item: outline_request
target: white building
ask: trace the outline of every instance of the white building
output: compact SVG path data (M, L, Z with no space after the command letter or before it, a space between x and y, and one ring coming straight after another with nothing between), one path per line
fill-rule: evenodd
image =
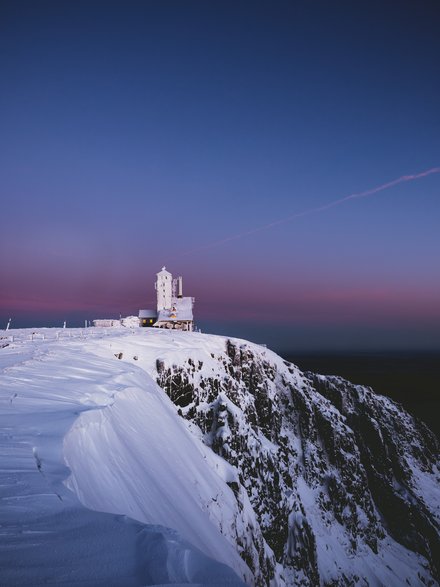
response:
M194 297L183 297L183 280L181 276L173 280L172 274L163 267L161 271L156 274L156 279L155 286L157 298L157 317L153 310L140 310L139 317L141 326L151 326L156 328L175 329L188 331L192 331L194 327L193 316Z
M158 328L175 329L188 331L192 331L194 326L193 319L193 312L194 298L190 297L183 297L183 280L181 276L176 279L172 279L172 274L163 267L156 277L157 307L158 318L153 327Z

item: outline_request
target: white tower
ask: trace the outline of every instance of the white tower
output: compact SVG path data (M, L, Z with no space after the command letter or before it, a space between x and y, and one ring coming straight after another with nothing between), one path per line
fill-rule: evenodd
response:
M172 305L172 274L163 267L161 271L157 273L156 282L155 286L157 293L157 310L158 312L164 309L171 309Z

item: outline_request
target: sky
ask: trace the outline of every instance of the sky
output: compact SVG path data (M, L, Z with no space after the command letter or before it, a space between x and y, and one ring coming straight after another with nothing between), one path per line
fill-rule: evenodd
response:
M274 2L110 1L39 2L12 0L0 3L0 329L12 318L11 327L82 325L85 320L131 314L155 305L154 276L164 265L175 275L184 275L184 294L196 297L195 320L202 331L242 337L285 351L440 349L440 175L438 171L375 191L378 186L440 167L440 35L440 7L436 1L278 1ZM372 191L367 197L347 199L348 195Z

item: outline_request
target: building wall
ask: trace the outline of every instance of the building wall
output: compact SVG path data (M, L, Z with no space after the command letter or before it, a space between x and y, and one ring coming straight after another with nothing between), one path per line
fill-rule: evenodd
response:
M174 330L193 331L194 326L192 321L159 321L155 323L154 327L157 328L170 330Z
M172 306L172 274L165 270L165 266L157 275L156 283L157 299L157 311L165 309L170 309Z
M153 327L156 321L156 319L152 317L148 317L144 318L140 318L140 326L143 327Z
M97 320L93 320L93 323L94 327L117 327L121 326L121 321L117 319L95 319Z

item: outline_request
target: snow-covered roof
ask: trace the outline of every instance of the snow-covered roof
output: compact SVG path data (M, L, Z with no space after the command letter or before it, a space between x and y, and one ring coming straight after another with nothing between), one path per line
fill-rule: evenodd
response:
M162 275L160 274L167 275L171 276L172 274L166 270L166 266L162 267L161 271L156 274L157 275Z
M158 322L163 321L169 322L170 321L174 322L181 321L193 321L193 297L184 297L182 298L177 298L173 300L173 308L160 310L158 314ZM174 313L173 309L174 307L176 311Z
M157 311L152 309L142 309L140 310L139 311L139 318L155 318L157 315Z

